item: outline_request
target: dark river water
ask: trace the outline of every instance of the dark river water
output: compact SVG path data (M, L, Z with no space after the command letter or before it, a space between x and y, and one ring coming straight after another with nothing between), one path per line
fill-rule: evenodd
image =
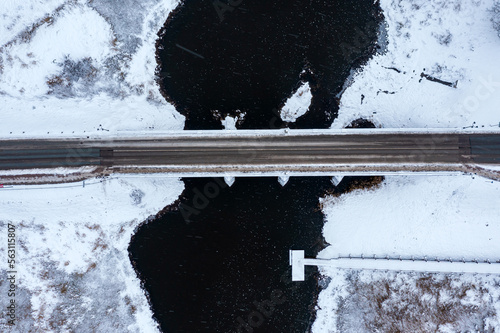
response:
M304 249L307 256L314 257L325 245L322 240L323 216L317 199L334 189L329 177L294 177L283 188L275 178L238 178L230 188L221 179L205 178L184 178L185 190L179 200L139 227L129 246L130 258L146 292L155 317L164 332L215 332L262 332L283 333L308 332L315 315L315 304L319 289L317 268L308 268L306 282L292 283L287 253L291 249ZM293 128L328 128L337 115L339 95L351 70L359 66L377 51L377 33L382 19L380 7L372 0L330 1L252 1L244 0L216 1L193 1L184 1L168 18L157 42L158 80L163 94L186 118L185 130L221 128L220 120L214 116L215 111L223 115L247 114L238 128L270 129L287 126ZM276 112L303 82L309 82L314 97L309 111L292 124L283 123ZM356 179L345 179L338 188L349 188L349 182Z
M338 107L338 96L351 70L369 58L377 49L377 34L382 17L379 6L372 0L253 0L231 0L234 6L225 7L223 12L218 5L225 0L195 1L186 1L171 15L160 32L160 38L157 42L158 81L165 97L175 105L178 111L187 116L185 129L221 129L221 122L212 115L214 109L220 113L234 115L236 110L247 113L241 128L269 128L272 119L272 126L281 127L285 125L276 116L276 112L300 85L301 81L308 81L311 87L313 98L309 111L294 124L287 124L292 128L328 128L337 115Z
M160 323L164 332L239 332L248 332L243 326L250 325L258 332L305 332L311 321L313 303L317 292L316 274L312 274L306 282L292 283L288 257L288 249L305 249L308 256L314 256L323 246L321 239L323 216L319 207L318 197L334 187L328 177L305 178L299 177L293 178L282 188L276 178L238 178L230 188L220 179L185 179L186 187L182 200L181 211L169 211L153 221L142 226L134 236L130 248L131 257L147 291L157 319ZM191 208L195 208L196 193L204 193L207 187L214 198L207 198L207 203L198 205L199 213L189 214Z

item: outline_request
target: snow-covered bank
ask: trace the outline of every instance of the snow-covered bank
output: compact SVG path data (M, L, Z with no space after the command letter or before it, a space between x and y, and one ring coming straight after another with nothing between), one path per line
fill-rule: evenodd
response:
M500 52L499 5L497 1L460 1L380 0L388 26L388 52L376 56L354 75L353 82L342 95L338 117L331 127L339 130L358 118L368 119L381 128L498 128L500 120L500 68L497 57ZM427 257L481 259L499 260L500 184L479 177L461 176L434 177L424 176L389 176L380 188L367 191L357 191L338 197L326 197L322 202L327 221L324 230L324 236L331 245L320 254L324 258L345 255ZM313 333L354 332L463 332L467 331L492 332L500 330L500 277L494 275L402 273L325 269L324 273L329 284L319 295L317 319L313 327ZM429 78L449 82L451 86L427 79Z
M179 3L175 0L127 0L123 1L87 0L65 1L57 0L3 1L0 5L0 137L107 137L130 131L143 134L156 131L183 130L184 118L161 96L155 81L155 36L171 10ZM0 316L0 332L64 331L93 332L158 332L146 298L129 260L127 249L132 234L137 225L177 199L184 186L178 178L165 178L161 175L142 177L122 175L118 178L94 179L74 184L16 186L0 189L0 229L6 231L9 223L16 227L17 309L17 326L6 327L6 316ZM3 301L7 293L6 264L0 268L0 293ZM7 232L0 232L0 254L7 256ZM65 174L69 170L52 170L58 174Z
M155 46L156 34L171 10L177 5L177 1L161 0L114 2L97 0L83 1L61 2L48 1L43 4L33 0L29 11L22 5L13 6L10 2L0 5L0 13L6 20L1 23L0 66L0 103L2 107L0 137L66 134L111 136L118 131L129 131L182 130L185 119L161 95L155 82Z
M43 138L64 137L85 137L89 136L108 137L114 137L119 134L130 133L139 133L143 135L160 131L182 130L184 123L184 117L177 113L173 106L159 103L151 103L143 96L130 96L123 99L115 99L105 94L100 94L89 99L83 98L58 99L49 97L26 99L0 96L0 101L4 106L0 115L0 121L3 125L0 129L0 137L7 139L16 138L39 137Z
M0 189L0 228L7 231L7 222L16 226L18 286L17 309L18 323L11 331L6 326L6 316L0 316L1 332L55 331L102 332L152 332L157 331L150 309L128 257L127 247L134 229L143 221L177 199L185 186L178 178L138 177L124 175L117 179L88 181L85 187L67 187L63 185L29 186ZM7 233L3 231L0 235L0 253L6 253ZM0 293L7 295L6 278L0 279ZM5 277L6 271L2 267L1 274Z
M500 280L497 276L492 276L465 274L440 274L351 271L337 270L329 274L330 282L325 290L321 292L318 302L319 309L312 332L331 333L335 332L350 333L387 332L497 332L500 328L498 320L500 291L498 287Z
M145 134L156 131L183 130L184 119L161 95L155 82L155 47L156 33L178 1L173 0L119 1L92 0L60 1L29 1L5 1L0 4L0 121L0 137L106 137L129 131ZM127 247L135 226L177 199L184 185L178 178L120 176L118 178L92 179L85 183L52 185L18 186L0 189L0 228L5 231L9 223L16 227L17 273L17 326L6 327L6 316L0 316L0 332L60 331L97 332L157 332L149 306L128 257ZM1 266L0 293L7 296L6 264ZM0 232L0 253L7 254L7 232Z
M450 258L471 260L475 259L496 261L500 259L500 225L497 220L500 215L500 183L489 181L480 177L462 176L388 176L380 188L368 191L356 191L337 197L328 196L321 201L327 221L324 228L324 234L327 242L332 245L321 253L321 258L356 256L362 255L369 257L375 255L379 258L400 256L407 257Z
M382 127L391 128L424 128L428 127L439 128L474 126L483 127L498 126L500 119L500 66L498 66L498 55L500 51L500 37L492 21L500 15L494 11L494 0L474 1L461 1L381 0L388 27L388 47L386 53L377 55L355 74L353 83L344 93L341 100L339 116L331 127L341 128L358 118L365 118ZM422 74L452 83L458 82L456 88L428 80Z
M391 257L418 258L432 258L462 260L489 260L493 262L500 259L500 225L497 220L500 215L500 183L488 181L484 179L461 176L436 177L400 176L389 176L378 189L367 191L358 190L338 197L329 196L321 201L327 220L324 229L324 235L330 246L320 253L320 258L333 258L339 256ZM482 331L486 332L488 327L500 329L500 301L499 276L485 276L466 274L445 274L391 273L368 271L339 270L325 267L323 271L332 281L320 295L318 316L313 332L369 332L380 316L394 323L394 327L381 325L390 331L398 327L403 331L415 331L410 326L424 328L427 324L411 318L418 312L427 313L430 327L440 322L437 318L439 307L451 306L455 312L472 311L471 322L466 322L450 313L442 315L443 324L438 332L467 331L471 324L478 325L484 319L486 325ZM450 292L453 288L463 288L467 293L466 297ZM396 303L403 298L408 307L396 311L401 305ZM481 307L481 311L468 308L475 304ZM381 302L378 309L373 302Z

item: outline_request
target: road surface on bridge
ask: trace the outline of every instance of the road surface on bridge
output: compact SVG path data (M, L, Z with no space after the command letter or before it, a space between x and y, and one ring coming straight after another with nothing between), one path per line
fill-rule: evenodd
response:
M287 134L259 135L237 135L220 133L216 135L190 136L184 135L161 138L122 138L103 140L93 139L11 140L0 141L0 170L66 167L95 166L103 169L132 172L138 172L148 167L163 172L228 172L241 171L245 172L260 171L370 171L426 171L460 171L462 165L481 164L500 165L500 134L446 134L432 133L410 134L399 133L391 134L334 134L294 135L291 131Z

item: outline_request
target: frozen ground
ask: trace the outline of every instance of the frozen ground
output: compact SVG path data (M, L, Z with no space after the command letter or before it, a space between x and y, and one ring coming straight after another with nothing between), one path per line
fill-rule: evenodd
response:
M387 52L376 56L363 68L354 75L353 84L343 93L339 115L332 127L341 128L358 118L369 119L380 127L393 128L439 128L477 126L499 127L500 119L500 67L497 62L500 51L500 5L495 0L473 0L469 1L455 0L445 1L431 0L380 0L387 21L388 43ZM423 78L422 73L444 81L457 84L455 88Z
M500 261L500 183L476 177L456 176L388 176L379 187L368 191L357 190L340 196L326 196L321 202L327 221L324 228L324 236L331 245L320 253L319 257L330 258L341 256L389 257L447 259L461 260ZM500 330L500 276L475 274L430 274L340 270L326 268L322 271L330 282L327 288L321 292L318 304L318 316L312 332L418 332L494 332Z
M498 323L500 279L496 276L462 274L440 274L352 271L335 270L328 273L330 281L327 288L320 294L318 305L321 309L314 324L312 332L341 332L349 333L382 332L498 332L499 327Z
M4 189L0 193L0 229L6 231L8 222L16 226L18 291L16 297L18 323L13 329L6 326L6 316L0 316L0 332L153 332L157 331L152 315L128 256L127 247L135 228L143 221L177 199L184 187L180 179L143 176L124 176L115 178L87 181L84 188L82 182L71 184L17 187ZM0 287L2 300L6 299L7 289L5 264L1 266ZM0 232L0 253L6 254L7 232Z
M184 118L165 102L154 83L156 33L177 1L134 1L79 0L73 1L3 1L0 5L0 137L87 135L110 136L134 131L146 134L154 131L183 130ZM0 316L0 332L158 332L145 297L128 257L127 246L137 225L175 200L183 189L183 183L176 178L157 177L122 176L101 181L97 179L72 184L3 188L0 193L0 229L6 231L8 222L17 227L18 291L16 295L18 321L16 326L7 328L5 315ZM6 266L0 268L0 291L3 309L7 299ZM6 258L7 232L0 232L0 253Z
M327 221L324 228L325 240L332 245L322 252L323 257L374 255L380 258L385 256L396 257L400 255L404 257L453 258L471 260L475 259L496 261L500 259L500 224L498 220L500 213L500 182L493 182L480 177L460 176L387 176L383 185L376 189L367 191L356 191L337 197L329 196L321 201Z
M50 136L56 134L71 134L82 135L97 134L105 136L127 131L182 130L185 118L163 99L153 78L156 66L154 45L157 32L177 1L159 0L136 1L77 0L73 1L28 1L21 3L17 1L3 1L0 5L0 37L0 103L2 107L0 137L17 136Z
M388 24L388 52L375 57L354 76L354 80L342 97L339 117L331 127L342 128L357 118L366 118L383 128L435 128L466 127L498 129L500 118L500 67L497 62L500 49L500 5L494 1L397 1L381 0ZM403 256L499 260L500 214L500 184L478 177L460 176L422 177L388 176L380 187L367 191L355 191L338 197L326 196L321 203L327 219L323 235L331 245L319 255L324 258L343 256ZM324 274L328 287L320 293L316 323L313 328L313 333L340 332L500 332L500 277L492 275L400 273L325 269ZM421 73L455 84L456 88L422 78Z

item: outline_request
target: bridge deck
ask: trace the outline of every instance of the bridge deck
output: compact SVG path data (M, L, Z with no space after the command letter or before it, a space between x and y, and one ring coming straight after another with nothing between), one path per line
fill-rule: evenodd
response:
M500 134L473 135L467 134L401 134L350 135L291 135L235 136L227 135L192 137L147 138L106 140L12 140L0 141L0 169L20 169L96 165L112 168L158 166L179 170L184 167L196 172L217 168L221 172L241 169L254 170L265 167L275 170L299 170L303 168L329 170L338 170L339 164L354 170L369 166L374 171L379 166L385 170L401 170L413 165L421 165L420 170L432 169L439 165L442 170L454 171L457 165L470 164L500 164Z

